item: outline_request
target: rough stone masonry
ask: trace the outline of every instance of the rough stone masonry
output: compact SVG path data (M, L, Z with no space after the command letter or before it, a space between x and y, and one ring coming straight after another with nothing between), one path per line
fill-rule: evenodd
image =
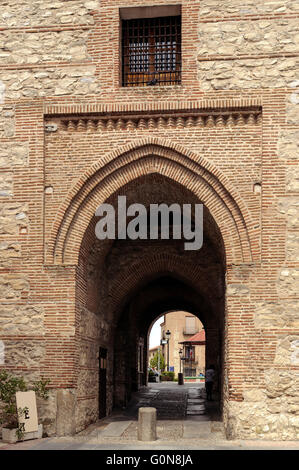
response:
M47 435L64 435L80 431L98 418L101 405L107 415L115 405L126 406L132 391L146 383L148 329L157 316L170 309L184 309L197 315L205 326L207 342L207 361L216 363L224 426L228 438L297 439L299 430L299 297L298 184L299 84L298 73L299 1L230 0L114 0L86 1L13 0L1 2L0 23L0 336L3 352L0 366L25 377L29 382L42 376L50 378L50 400L38 407ZM182 84L170 86L126 87L121 86L121 9L130 7L142 18L143 6L172 8L181 5L182 30ZM101 202L114 202L119 194L126 194L129 203L204 203L204 245L200 252L186 254L179 242L100 242L94 237L95 210ZM107 351L107 363L100 363L99 349Z

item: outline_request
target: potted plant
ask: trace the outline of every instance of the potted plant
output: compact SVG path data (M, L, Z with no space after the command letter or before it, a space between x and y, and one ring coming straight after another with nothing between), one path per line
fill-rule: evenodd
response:
M32 435L36 433L27 433L28 437L25 437L25 433L24 424L19 422L18 418L25 414L29 409L26 407L17 409L16 400L16 392L21 391L27 391L27 387L23 377L16 377L4 370L0 370L0 424L2 424L2 441L10 443L14 443L21 440L28 439L36 437L42 437L42 424L39 425L38 429L37 436ZM34 383L33 389L37 395L44 399L48 399L48 391L45 387L49 384L49 380L42 379Z
M166 371L162 373L161 380L164 381L174 381L174 379L175 373L172 371Z

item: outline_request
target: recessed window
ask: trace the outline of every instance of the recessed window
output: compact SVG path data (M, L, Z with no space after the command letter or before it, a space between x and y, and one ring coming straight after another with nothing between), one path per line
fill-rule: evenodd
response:
M127 87L138 86L173 85L181 83L181 16L162 17L122 20L122 85Z
M188 335L192 334L193 336L196 332L197 334L196 321L196 317L194 316L186 316L185 319L185 329L184 334Z

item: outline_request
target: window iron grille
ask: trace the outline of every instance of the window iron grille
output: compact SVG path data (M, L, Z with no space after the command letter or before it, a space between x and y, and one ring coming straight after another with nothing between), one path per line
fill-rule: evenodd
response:
M122 66L123 74L122 85L128 87L137 86L166 85L181 84L181 16L168 17L123 20L122 25Z
M194 369L190 368L184 368L184 376L187 377L195 377L197 376L195 367Z

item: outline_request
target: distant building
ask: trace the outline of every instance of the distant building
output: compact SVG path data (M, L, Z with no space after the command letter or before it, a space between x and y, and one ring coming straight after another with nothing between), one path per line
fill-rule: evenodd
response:
M176 375L181 370L185 377L194 377L205 372L205 332L202 324L198 318L188 312L180 311L175 311L165 315L164 321L161 325L161 340L166 339L165 334L168 329L171 333L169 343L169 370L174 371ZM162 353L165 359L167 370L167 359L168 355L167 344L162 344ZM180 349L182 349L182 357L185 358L180 364Z
M184 364L183 371L185 377L190 377L199 376L199 374L204 374L205 370L205 333L204 329L202 329L190 338L186 340L181 343L182 348L183 366Z
M156 346L149 349L148 361L150 367L150 362L151 360L154 356L158 350L159 348L159 346Z

